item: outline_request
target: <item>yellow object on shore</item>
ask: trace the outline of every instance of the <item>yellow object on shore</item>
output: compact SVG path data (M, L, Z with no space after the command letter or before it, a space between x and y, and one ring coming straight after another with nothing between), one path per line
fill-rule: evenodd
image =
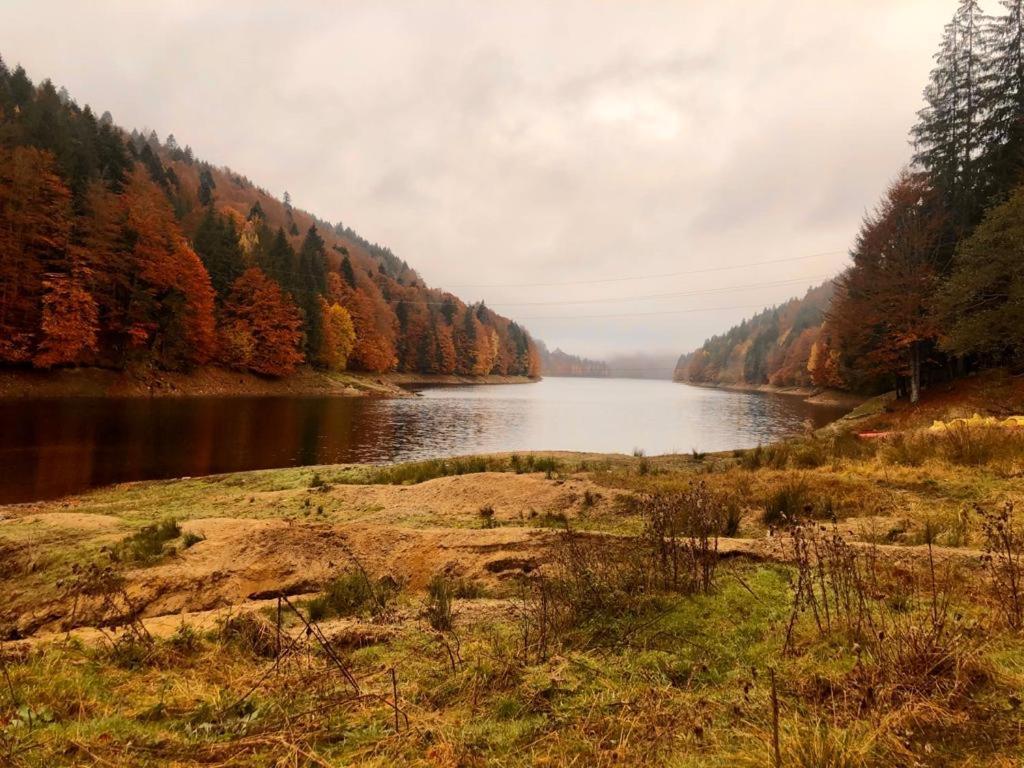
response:
M1024 428L1024 415L1014 415L1001 420L995 417L983 417L976 413L969 418L959 418L946 422L939 420L934 421L929 431L936 432L959 426L985 428L997 427L1012 428Z

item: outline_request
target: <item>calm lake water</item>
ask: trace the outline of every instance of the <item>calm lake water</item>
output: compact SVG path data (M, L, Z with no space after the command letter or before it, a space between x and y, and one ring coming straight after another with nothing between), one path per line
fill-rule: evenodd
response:
M650 455L749 447L794 433L809 418L817 427L839 416L840 410L804 404L799 398L698 388L660 380L548 378L536 384L442 387L422 390L417 398L386 400L327 398L70 399L64 400L0 401L0 503L51 498L121 481L201 475L250 469L330 463L385 462L499 451L564 450L629 453L638 447Z

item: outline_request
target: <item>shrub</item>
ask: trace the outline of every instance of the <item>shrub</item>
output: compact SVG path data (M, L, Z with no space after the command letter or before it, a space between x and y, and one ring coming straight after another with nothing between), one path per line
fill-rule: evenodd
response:
M565 528L568 524L568 517L562 512L553 512L547 511L539 515L532 515L530 519L533 519L535 524L541 527L552 528Z
M1013 519L1014 503L1007 500L999 510L991 511L976 505L976 510L982 518L982 531L985 538L984 551L984 561L990 574L990 585L995 601L1009 626L1018 630L1024 627L1024 565L1024 537Z
M723 508L724 514L720 534L726 537L736 537L739 532L742 519L742 507L738 500L735 496L731 495L723 500Z
M428 622L432 628L438 631L450 631L453 625L452 600L454 596L454 587L443 575L437 575L432 578L427 587L428 599L426 610L426 615Z
M307 609L310 621L319 621L332 616L349 616L366 613L378 616L386 612L400 588L397 582L389 578L382 579L373 584L361 570L347 572L331 581L322 593L308 602Z
M205 536L194 532L186 532L182 538L182 549L188 549L200 542L205 540Z
M961 421L947 425L941 435L945 456L951 463L974 466L984 465L1001 458L1018 458L1024 455L1024 436L1017 430L996 426L973 426Z
M485 505L479 509L478 514L482 522L482 528L492 528L497 527L497 523L495 519L495 511L492 505Z
M487 594L486 588L479 580L459 578L453 582L453 595L458 599L470 600L484 598Z
M148 562L163 556L166 542L176 539L181 535L181 527L174 518L167 518L155 524L145 526L134 534L128 537L111 550L111 557L116 560L125 560L137 562Z
M764 524L773 527L797 521L803 516L809 516L813 509L810 504L808 487L805 479L798 475L794 475L786 478L768 494L765 500L761 519Z
M276 627L266 618L256 612L245 612L236 615L230 616L220 622L218 634L221 642L232 644L255 656L265 658L272 658L277 655L279 648L279 640Z
M707 593L712 589L718 558L718 536L726 525L728 502L713 492L703 481L692 485L684 491L654 493L641 498L640 507L644 522L643 538L651 554L655 577L663 589L686 593L700 592Z

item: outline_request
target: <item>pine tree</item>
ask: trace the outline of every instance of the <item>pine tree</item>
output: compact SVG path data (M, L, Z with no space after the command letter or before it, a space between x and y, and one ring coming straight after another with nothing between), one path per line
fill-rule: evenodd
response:
M307 359L314 359L323 346L322 329L323 312L321 306L321 298L326 289L326 254L325 245L315 226L311 225L304 238L298 254L298 281L295 289L297 301L305 313L306 334L305 347Z
M218 297L223 299L234 282L244 270L243 258L233 218L221 216L210 207L206 211L193 239L193 247L200 257L210 276L211 283Z
M208 167L202 167L199 173L199 183L198 198L201 205L207 207L212 205L214 200L213 191L216 187L216 183L210 170Z
M340 267L341 274L348 286L353 289L356 288L356 279L353 267L349 256L346 254L342 259Z
M1014 187L1021 182L1024 171L1024 0L1001 0L1006 13L992 19L987 30L988 53L983 92L985 107L985 120L983 126L985 149L983 168L987 176L986 190L989 197L1002 198Z
M919 113L919 121L912 131L915 147L915 163L929 174L951 216L952 225L962 233L978 219L983 204L982 181L978 164L983 145L984 100L982 86L985 81L984 35L986 22L977 0L961 0L953 19L946 25L934 68L924 94L926 105Z

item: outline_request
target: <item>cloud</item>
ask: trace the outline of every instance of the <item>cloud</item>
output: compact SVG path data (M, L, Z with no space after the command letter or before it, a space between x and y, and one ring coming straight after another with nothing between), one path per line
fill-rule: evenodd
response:
M725 0L712 4L690 0L473 2L469 0L322 3L64 2L13 0L0 6L3 55L9 63L22 62L35 80L50 77L99 110L109 109L122 124L174 134L206 160L230 166L279 194L288 189L296 204L388 245L433 283L518 316L551 346L593 356L643 349L684 351L764 305L803 291L799 283L681 298L626 301L631 296L803 279L807 284L841 267L844 255L674 278L571 284L583 281L674 272L847 249L860 219L911 153L906 141L940 31L954 5L930 0ZM609 298L605 304L560 305L560 301ZM537 282L565 282L561 286L518 288Z

